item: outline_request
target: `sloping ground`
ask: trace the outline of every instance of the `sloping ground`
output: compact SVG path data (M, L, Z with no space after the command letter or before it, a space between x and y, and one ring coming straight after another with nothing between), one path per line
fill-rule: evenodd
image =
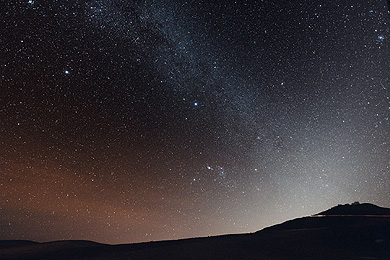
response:
M24 246L6 250L0 250L0 259L87 259L91 260L126 259L189 259L261 259L275 260L280 259L390 259L390 222L376 222L362 225L334 228L283 229L268 229L253 234L235 235L174 241L156 242L113 246L97 244L89 244L73 242L73 246L63 244L56 242ZM323 218L312 218L318 220Z
M331 230L336 230L342 228L352 227L357 226L373 226L373 227L377 225L382 226L386 226L385 223L390 224L390 217L385 217L381 218L368 216L327 216L315 217L317 216L300 218L292 220L266 228L256 233L259 233L272 230L273 231L280 230L278 231L297 229L320 229L327 228Z
M204 238L200 238L171 241L166 241L112 246L85 241L61 241L46 243L35 243L0 241L0 259L26 260L31 259L71 259L86 260L141 259L154 260L175 259L198 260L211 259L215 260L222 259L265 259L269 260L292 259L390 259L390 217L373 217L355 216L351 217L331 216L323 217L309 217L297 219L273 226L252 234L232 235Z
M29 241L8 240L10 241L0 241L0 259L45 259L48 257L47 259L72 259L70 258L61 258L63 254L64 256L69 255L69 256L84 255L84 253L92 250L95 248L104 248L109 246L91 241L76 240L72 240L56 241L44 243L40 243Z
M300 236L312 236L305 242L310 247L315 247L336 252L355 253L355 255L360 257L369 256L373 259L390 259L390 218L365 217L361 216L327 216L323 217L307 217L293 220L267 228L256 233L265 237L267 233L271 234L276 233L284 234L289 233L295 233Z
M21 247L30 245L34 245L39 244L39 243L27 240L6 240L4 241L0 241L0 250L6 249L8 248Z

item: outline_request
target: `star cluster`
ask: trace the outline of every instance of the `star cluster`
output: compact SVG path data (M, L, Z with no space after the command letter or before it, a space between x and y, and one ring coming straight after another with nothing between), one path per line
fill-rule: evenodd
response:
M220 4L210 1L126 1L122 0L62 1L19 0L5 2L1 17L4 25L3 41L1 109L1 238L43 241L63 239L83 239L112 243L125 243L254 231L291 218L315 213L337 204L359 201L390 207L390 14L386 1L334 1L325 3L318 1L228 1Z

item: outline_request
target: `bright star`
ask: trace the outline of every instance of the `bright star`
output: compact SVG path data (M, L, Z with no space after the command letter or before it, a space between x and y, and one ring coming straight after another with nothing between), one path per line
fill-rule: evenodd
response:
M69 70L65 70L64 73L66 74L70 74Z
M193 104L196 106L198 106L198 103L196 102Z

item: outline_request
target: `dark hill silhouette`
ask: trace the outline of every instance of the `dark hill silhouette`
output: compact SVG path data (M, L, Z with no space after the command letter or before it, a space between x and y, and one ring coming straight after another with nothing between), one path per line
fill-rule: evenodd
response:
M0 241L0 250L3 249L17 247L21 247L30 245L34 245L39 244L39 243L27 240L6 240L4 241Z
M390 216L390 209L377 206L372 204L366 203L361 204L359 203L352 203L354 204L339 205L323 212L316 214L319 215L376 215L380 216L381 215L385 215Z
M267 259L271 260L284 259L390 259L390 217L386 216L389 209L383 208L370 204L359 204L338 206L313 216L295 219L262 230L251 234L229 235L204 238L198 238L170 241L166 241L121 245L108 245L85 241L59 241L44 243L39 243L28 241L0 241L0 259L16 260L23 259L76 259L80 260L87 259L103 260L114 259L146 259L151 260L156 259L186 259L190 260L201 259ZM373 216L382 212L381 217Z
M353 204L339 205L332 208L309 217L299 218L269 227L258 232L273 230L281 230L304 229L327 228L344 228L349 226L358 225L360 226L365 225L374 225L381 222L387 222L387 220L390 216L390 209L381 207L367 203L361 204L355 203Z

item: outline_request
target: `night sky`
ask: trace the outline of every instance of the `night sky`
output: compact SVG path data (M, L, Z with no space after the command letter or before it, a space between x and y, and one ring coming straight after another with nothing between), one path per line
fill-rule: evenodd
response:
M14 0L2 2L1 114L1 188L0 238L42 241L66 239L84 239L107 243L124 243L250 232L293 218L317 213L335 205L360 201L390 208L390 17L386 1L375 0L359 1L226 1L222 4L211 1L178 1L72 0L66 1Z

